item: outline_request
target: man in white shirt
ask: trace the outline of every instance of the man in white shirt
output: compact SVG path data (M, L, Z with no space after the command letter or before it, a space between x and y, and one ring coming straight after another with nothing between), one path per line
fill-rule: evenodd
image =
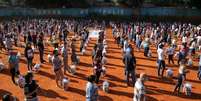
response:
M164 50L163 49L164 45L162 44L160 44L157 51L158 57L158 76L162 76L163 77L164 72L165 68L165 64L164 55ZM162 75L161 75L160 71L161 73L161 68L162 70Z

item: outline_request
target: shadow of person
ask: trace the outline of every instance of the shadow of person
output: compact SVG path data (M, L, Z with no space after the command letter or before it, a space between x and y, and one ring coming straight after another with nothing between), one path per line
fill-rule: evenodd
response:
M99 101L115 101L113 99L107 96L101 96L100 94L99 99Z
M146 101L158 101L156 98L146 95Z
M50 89L47 90L45 89L40 88L38 95L40 96L44 96L50 98L59 98L65 100L67 100L67 98L63 96L61 96L56 92Z
M130 98L133 98L133 93L124 92L115 90L113 90L112 89L108 92L111 94L122 96L126 96Z
M85 96L85 91L80 89L76 88L69 87L69 90L67 91L72 92L79 94L83 96Z
M11 95L13 94L5 90L1 89L0 90L0 99L4 98L3 97L3 95L7 94Z
M36 74L43 76L45 76L51 79L55 79L55 75L45 72L41 70L42 71L40 71Z
M0 89L0 100L2 100L4 95L9 94L7 95L11 95L11 100L14 101L15 98L15 101L19 101L19 99L13 96L12 97L12 93L2 89Z

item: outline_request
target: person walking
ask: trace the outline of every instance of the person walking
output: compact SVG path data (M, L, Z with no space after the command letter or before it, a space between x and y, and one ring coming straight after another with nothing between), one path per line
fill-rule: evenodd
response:
M149 38L145 38L144 42L142 43L144 50L144 56L147 57L148 57L149 47Z

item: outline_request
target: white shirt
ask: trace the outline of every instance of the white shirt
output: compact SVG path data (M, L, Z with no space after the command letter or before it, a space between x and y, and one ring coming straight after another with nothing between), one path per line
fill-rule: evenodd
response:
M186 43L187 41L187 37L183 37L182 39L182 43Z
M141 94L145 94L145 88L141 80L139 79L138 78L135 84L135 87L134 94L138 94L136 95ZM137 93L137 91L138 91L138 92Z
M192 49L196 47L196 43L194 42L193 41L190 47Z
M173 55L174 53L174 49L171 47L167 49L167 54L169 55Z
M92 94L91 95L91 90L93 86L94 85L90 82L87 82L86 89L86 97L89 98L90 98Z
M160 60L164 60L164 50L160 48L159 47L157 51L158 55L158 59Z

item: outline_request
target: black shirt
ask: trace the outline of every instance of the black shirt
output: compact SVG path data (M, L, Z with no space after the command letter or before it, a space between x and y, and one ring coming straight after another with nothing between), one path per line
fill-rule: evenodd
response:
M32 93L31 95L28 95L31 97L25 97L28 98L33 98L37 96L37 92L36 94L35 90L39 87L38 86L35 81L36 80L31 80L33 81L29 84L25 84L24 89L24 93L25 95L28 94ZM31 92L33 92L34 91L34 93Z
M182 83L184 78L184 75L183 74L179 74L178 77L178 83Z

